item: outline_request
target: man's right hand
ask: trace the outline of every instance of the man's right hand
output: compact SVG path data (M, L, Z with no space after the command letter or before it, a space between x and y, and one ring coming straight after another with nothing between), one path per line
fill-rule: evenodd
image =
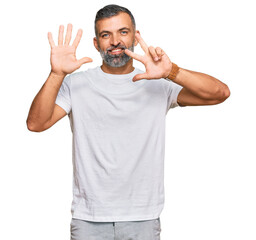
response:
M56 46L53 40L52 33L48 31L48 38L51 48L51 72L60 76L64 77L68 74L71 73L81 67L81 65L93 61L90 57L85 57L79 60L76 59L76 50L82 36L82 29L79 29L72 45L69 45L71 40L72 30L72 24L68 24L67 29L67 31L64 44L63 45L63 40L64 26L62 25L61 24L59 28L58 45Z

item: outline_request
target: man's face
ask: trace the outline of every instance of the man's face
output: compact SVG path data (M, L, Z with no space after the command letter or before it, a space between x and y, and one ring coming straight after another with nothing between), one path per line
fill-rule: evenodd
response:
M134 46L136 46L137 42L135 39L135 33L130 16L126 13L119 13L118 15L100 20L96 23L97 33L97 38L94 38L94 44L96 48L100 53L103 59L106 64L112 67L120 67L125 65L129 61L130 57L124 53L124 49L128 48L129 50L134 51Z

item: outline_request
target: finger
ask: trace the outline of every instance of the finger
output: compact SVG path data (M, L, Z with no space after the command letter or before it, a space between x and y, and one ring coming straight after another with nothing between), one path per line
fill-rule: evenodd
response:
M52 34L51 32L48 32L48 37L49 43L51 47L51 48L55 47L55 44L53 39Z
M159 47L155 47L157 48L155 49L157 54L159 58L160 60L161 58L164 54L163 50Z
M85 57L83 58L79 60L78 61L80 67L82 64L88 63L94 61L92 59L88 57Z
M66 38L65 36L65 41L64 45L69 45L71 39L72 33L72 24L68 24L67 29Z
M138 74L134 76L132 81L134 82L140 80L145 79L149 79L147 73L141 73L143 74Z
M63 38L64 26L62 25L60 25L59 30L58 41L58 45L63 45Z
M143 63L143 56L137 54L133 52L128 49L125 49L125 54L126 54L131 57Z
M147 45L140 35L141 34L136 33L135 36L139 43L141 47L145 53L148 53L148 46Z
M82 31L83 33L82 29L79 29L76 36L72 45L72 47L73 45L76 49L78 45L82 36Z
M151 46L147 49L149 49L149 52L154 61L158 61L159 59L158 54L157 56L156 49L153 47Z

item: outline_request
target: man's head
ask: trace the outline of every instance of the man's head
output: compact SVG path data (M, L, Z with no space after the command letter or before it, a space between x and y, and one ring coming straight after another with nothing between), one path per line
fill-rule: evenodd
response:
M125 65L130 59L130 57L124 53L124 49L127 48L132 51L137 44L137 42L135 38L136 26L134 18L130 11L126 8L116 5L108 5L98 11L96 15L95 22L95 33L94 44L96 48L100 53L102 57L104 62L109 66L114 67L121 67Z

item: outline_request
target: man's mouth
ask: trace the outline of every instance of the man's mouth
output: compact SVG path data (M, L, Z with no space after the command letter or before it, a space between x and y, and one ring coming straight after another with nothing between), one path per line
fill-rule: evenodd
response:
M114 48L116 49L108 50L108 51L110 54L115 55L122 54L120 53L124 52L124 48Z

